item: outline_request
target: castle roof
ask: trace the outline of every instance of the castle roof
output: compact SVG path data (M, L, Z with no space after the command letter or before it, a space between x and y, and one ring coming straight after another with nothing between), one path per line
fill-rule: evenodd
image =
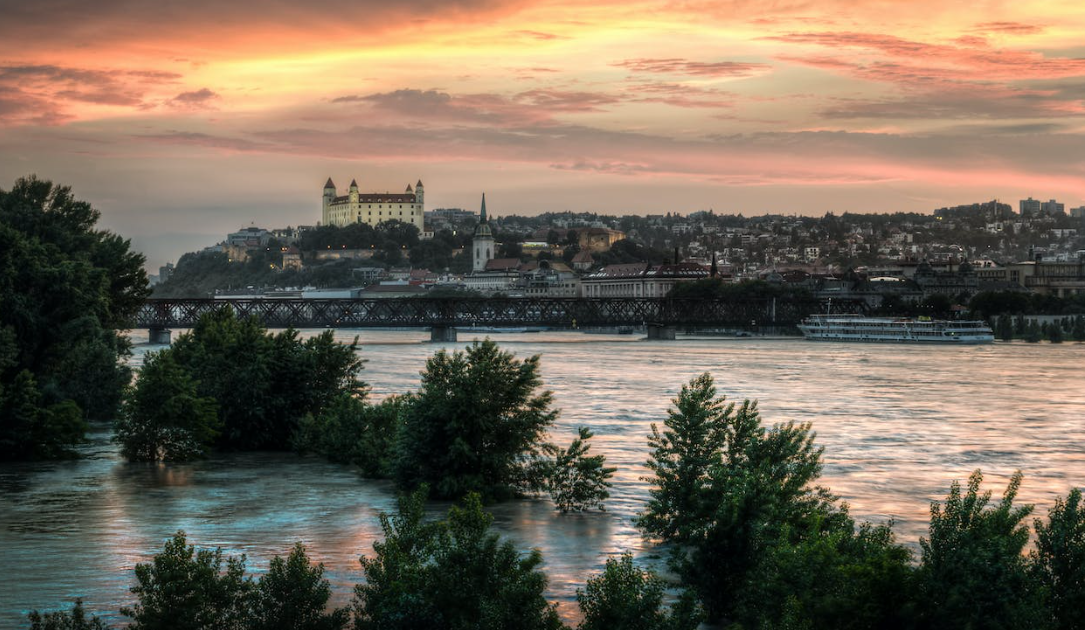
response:
M416 203L416 194L400 193L396 194L388 193L363 193L358 195L358 203ZM331 202L334 204L349 203L351 197L347 196L338 196Z
M352 188L357 188L358 186L355 179L352 179L350 186Z
M331 178L329 177L324 187L324 189L333 189L336 187L335 186Z

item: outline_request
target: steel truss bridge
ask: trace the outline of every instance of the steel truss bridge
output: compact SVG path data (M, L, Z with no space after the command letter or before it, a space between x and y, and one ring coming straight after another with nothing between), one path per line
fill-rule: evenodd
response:
M628 327L722 328L790 327L797 324L805 317L815 312L860 313L866 309L863 300L821 300L810 298L761 298L740 300L705 298L483 298L479 297L447 298L409 297L405 298L271 299L149 299L141 308L134 327L155 330L193 327L202 315L230 306L238 315L258 317L268 328L396 328L545 327L549 328Z

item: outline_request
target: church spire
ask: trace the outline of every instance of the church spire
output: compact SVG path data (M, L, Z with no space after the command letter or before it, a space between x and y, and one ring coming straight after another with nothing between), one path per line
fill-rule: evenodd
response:
M486 206L485 193L482 193L481 209L480 214L480 223L484 223L488 221L487 216Z

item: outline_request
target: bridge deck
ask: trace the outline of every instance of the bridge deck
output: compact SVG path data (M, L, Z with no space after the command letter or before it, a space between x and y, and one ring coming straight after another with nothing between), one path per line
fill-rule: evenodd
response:
M450 298L412 297L376 299L150 299L140 309L134 328L162 329L192 327L202 315L229 306L238 314L256 316L268 327L322 328L327 327L357 328L406 327L462 327L477 326L510 327L533 326L559 328L654 325L692 327L793 326L812 313L825 312L826 303L814 299L768 298L738 300L683 298ZM862 301L832 300L833 312L863 312Z

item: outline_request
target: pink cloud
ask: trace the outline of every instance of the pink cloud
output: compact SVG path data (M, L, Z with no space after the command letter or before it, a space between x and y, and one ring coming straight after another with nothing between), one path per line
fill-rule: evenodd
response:
M762 63L729 61L711 62L694 61L678 58L650 59L642 58L640 59L630 59L612 64L617 67L621 67L636 72L666 74L678 74L715 77L745 77L763 73L771 69L770 65Z

